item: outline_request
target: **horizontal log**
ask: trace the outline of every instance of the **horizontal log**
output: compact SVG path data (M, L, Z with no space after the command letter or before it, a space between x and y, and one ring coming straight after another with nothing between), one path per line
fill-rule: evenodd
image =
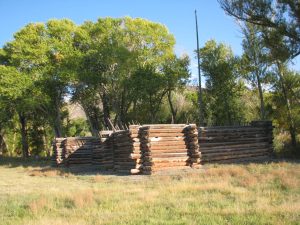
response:
M200 140L199 139L199 144L208 144L219 143L236 142L250 141L255 142L259 142L266 141L269 139L266 137L255 137L253 138L243 138L227 139L222 139L218 140L215 142L204 142Z
M233 148L225 146L223 148L215 149L203 150L202 148L201 153L204 154L208 154L217 153L228 152L245 151L250 151L258 149L263 149L268 148L266 149L271 149L270 146L264 145L266 146L261 146L245 147L240 147L236 148L238 147Z
M114 162L115 165L125 166L129 166L127 165L131 166L135 166L137 163L134 161L129 162L131 161L129 161L125 162L127 161L123 161L121 162Z
M250 128L246 129L225 129L209 130L198 130L198 133L201 134L222 134L222 133L226 134L230 134L247 133L267 133L267 130L259 128Z
M199 136L198 140L203 141L213 141L228 140L233 139L250 138L264 138L268 136L265 134L259 134L255 133L253 134L241 134L223 135L218 135L210 136L212 135L206 136Z
M170 129L173 128L184 127L188 126L185 124L146 124L141 127L149 127L153 129L155 128L158 129L162 128L162 129L166 128Z
M187 143L183 142L185 141L175 140L173 141L164 141L150 142L150 145L153 146L167 146L180 145L187 146L185 145L190 143Z
M150 152L152 153L145 153L142 155L143 157L148 156L154 158L163 158L178 157L188 156L187 153L188 152L177 152L173 153L175 152L170 153L154 152Z
M204 153L202 152L201 154L202 158L217 156L230 155L236 155L249 153L264 152L270 152L270 148L257 148L255 149L239 149L232 151L215 152Z
M234 143L226 145L216 146L208 146L206 147L202 145L200 147L201 151L211 151L219 149L230 148L238 148L255 147L264 146L268 146L270 145L266 142L258 142L242 143L234 142Z
M149 166L151 166L153 170L153 168L165 167L168 167L173 166L171 167L178 166L187 166L191 164L188 162L151 162L153 163L148 162L146 163L144 163L142 167L143 168Z
M183 141L183 142L185 141L185 137L149 137L149 141L153 142L164 141Z
M162 149L164 148L160 149L161 148L155 149L150 149L152 150L148 152L159 153L174 153L178 152L179 153L183 152L187 153L189 152L188 149L184 148L177 147L175 148L169 148L165 147L167 148Z
M197 129L202 130L207 131L205 130L211 131L228 130L239 130L256 129L261 129L260 127L246 126L237 126L232 125L228 126L218 126L204 127L200 127Z
M143 161L146 162L144 161L159 162L185 162L189 160L189 157L177 157L161 158L157 158L147 157L143 157Z
M114 143L113 147L114 146L115 147L130 146L139 147L140 145L140 143L138 142L131 142L133 143L127 142L123 142L121 143Z
M131 168L130 173L134 175L134 174L138 174L142 171L139 169L132 169Z
M151 144L149 148L150 148L151 151L158 150L169 150L167 149L182 150L180 149L187 151L188 148L187 147L185 144L176 144L178 145L174 144L173 145L171 144L165 144L155 145ZM144 145L141 149L142 153L145 150Z
M257 156L268 155L268 152L255 152L257 153L240 154L235 154L220 156L213 156L209 157L209 156L204 157L204 156L201 157L201 161L209 161L214 160L212 161L218 160L231 159L235 159L249 157Z
M185 137L185 134L179 133L149 133L147 136L147 138L160 137Z
M206 148L211 147L222 146L231 145L244 144L261 143L269 143L265 140L256 141L254 140L246 140L242 141L238 141L224 142L208 143L199 143L200 150L203 147L208 147Z

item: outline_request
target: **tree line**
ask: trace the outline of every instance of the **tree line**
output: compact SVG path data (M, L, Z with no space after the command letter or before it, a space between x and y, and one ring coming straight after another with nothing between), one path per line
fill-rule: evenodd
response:
M0 51L0 147L3 153L10 155L50 155L50 144L53 137L85 135L98 135L100 130L116 127L123 129L131 123L181 123L198 122L197 88L191 84L190 60L187 55L177 56L174 50L175 38L164 25L143 19L126 17L117 19L111 18L102 18L94 22L88 21L79 26L67 19L49 21L45 23L30 23L15 34L13 40L5 44ZM236 56L228 45L210 40L200 49L201 69L206 80L203 94L205 125L230 125L246 123L254 119L272 119L280 132L289 131L292 144L296 147L300 121L300 109L299 105L300 85L299 72L289 69L289 63L297 54L295 43L278 28L273 26L269 28L262 24L237 16L240 21L241 30L243 34L243 46L244 52L242 56ZM86 115L86 120L70 120L68 106L73 102L81 105ZM235 14L229 10L235 9L234 4L238 1L220 1L221 6L231 15ZM280 50L271 46L280 46Z

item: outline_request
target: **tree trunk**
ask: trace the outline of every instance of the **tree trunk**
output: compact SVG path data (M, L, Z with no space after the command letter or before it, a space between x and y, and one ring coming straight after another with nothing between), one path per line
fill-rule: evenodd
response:
M26 125L27 127L27 121L25 117L22 113L19 113L19 120L21 127L22 146L22 155L25 159L26 158L29 156L29 148L28 141L27 130Z
M100 127L99 126L99 117L98 108L94 105L96 104L92 104L92 106L89 106L89 105L82 102L80 103L82 106L84 111L87 118L88 122L90 126L90 130L92 134L92 136L96 136L95 137L99 136Z
M16 142L17 134L16 130L14 128L13 142L12 147L12 151L9 151L9 156L13 155L10 153L13 151L15 151L15 146Z
M104 91L102 95L102 99L103 111L103 120L105 127L107 127L111 129L112 129L109 121L110 119L110 114L109 99L105 91Z
M150 93L149 97L150 109L150 123L151 123L153 124L155 120L155 113L156 115L154 104L156 103L152 102L152 96Z
M60 108L58 103L57 102L55 106L56 108L56 115L54 123L54 129L56 138L57 137L62 137L62 132L61 119L61 115Z
M264 101L263 92L261 84L260 78L257 71L256 70L256 75L258 88L260 101L260 119L263 120L265 119L265 114Z
M7 145L5 141L4 136L1 132L0 135L0 155L1 155L5 152L7 151Z
M87 112L86 114L87 118L90 125L90 130L92 134L92 136L96 136L100 135L97 133L99 132L96 127L93 120L89 114Z
M292 117L290 101L289 101L285 84L284 78L282 72L282 68L280 64L281 63L277 63L278 71L279 76L281 85L284 98L284 99L286 103L289 126L289 130L291 138L291 142L292 146L296 148L297 143L296 142L296 129L293 117Z
M122 94L121 101L120 112L119 119L123 127L126 123L126 119L125 116L126 118L125 113L126 115L125 110L126 110L125 107L125 88Z
M46 131L46 130L43 126L42 130L43 128L43 139L44 149L46 152L47 157L49 158L51 153L50 150L50 148L48 146L48 141L49 143L48 137Z
M172 120L171 122L172 124L177 123L176 116L176 112L173 105L171 97L172 97L171 95L171 91L168 91L168 100L172 116Z

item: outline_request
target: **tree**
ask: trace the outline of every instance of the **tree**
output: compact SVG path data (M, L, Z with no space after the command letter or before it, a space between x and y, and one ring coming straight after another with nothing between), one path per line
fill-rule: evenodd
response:
M275 102L285 106L286 110L284 111L286 116L282 116L279 120L285 119L286 126L281 127L288 128L291 138L292 147L296 148L297 144L296 136L297 132L297 126L299 130L300 124L296 122L299 114L299 107L297 107L299 104L299 74L293 72L288 69L286 65L278 61L276 69L275 74L277 74L277 82L275 83L275 87L277 90L276 97L280 100ZM283 107L278 107L279 109Z
M221 6L227 14L241 21L248 22L260 27L266 46L271 49L278 49L279 46L277 40L277 35L282 36L284 41L281 46L280 57L286 57L286 59L292 59L300 55L300 6L299 1L287 0L218 0Z
M187 83L190 76L190 73L188 68L189 64L189 60L188 56L184 56L181 58L177 58L175 55L172 59L165 63L163 67L163 72L165 76L166 80L167 96L172 116L172 117L171 123L177 123L177 120L176 116L177 114L177 110L172 101L172 92L173 92L177 89L183 88Z
M19 72L15 68L6 66L0 65L0 102L1 110L6 109L6 111L12 115L14 111L18 114L20 124L21 128L22 144L22 151L23 157L29 157L29 150L27 130L27 116L30 111L35 103L32 99L31 91L30 89L31 83L30 79ZM1 113L3 115L5 114Z
M109 120L114 116L113 124L126 124L128 121L128 112L132 105L136 99L131 90L131 77L141 68L146 68L149 64L158 71L161 71L164 63L173 55L174 38L163 25L140 19L133 19L129 17L119 19L113 19L111 18L99 19L96 23L88 22L81 26L81 31L76 39L76 45L81 51L80 63L78 71L78 79L75 85L76 98L85 101L86 98L81 98L79 93L84 94L92 93L93 97L86 99L93 100L94 104L84 109L89 112L95 109L102 111L93 115L101 115L100 119L89 121L102 121L103 127L110 127ZM84 89L94 89L93 93ZM88 104L81 102L82 106ZM95 128L97 129L96 123Z
M63 136L62 123L62 108L64 105L64 99L69 93L69 89L71 81L73 80L76 73L73 68L77 65L76 57L79 53L76 49L74 45L74 38L77 31L77 27L72 21L65 19L61 20L50 20L46 23L47 45L47 50L46 54L48 62L45 68L45 72L41 79L41 84L49 97L50 101L51 109L50 118L52 118L55 133L57 138Z
M266 116L264 104L264 100L262 84L264 83L267 74L268 64L268 56L264 47L261 40L261 36L259 36L259 32L257 26L246 22L244 27L242 27L242 31L244 36L243 42L242 44L244 51L242 58L242 62L243 72L246 76L245 75L246 79L252 83L252 86L256 87L258 90L260 102L260 119L263 120L267 117Z
M20 71L26 73L35 82L35 86L40 87L45 95L43 99L47 99L49 105L40 108L47 115L52 122L56 136L58 137L62 136L62 127L61 109L63 105L63 99L66 95L68 91L68 87L71 77L73 74L73 60L76 55L75 49L73 43L74 34L76 30L76 26L73 22L63 19L65 20L49 20L46 24L40 23L32 23L27 25L14 35L14 40L8 43L4 47L4 51L6 52L7 64L16 68Z
M165 87L166 87L166 80L163 73L156 72L155 67L151 66L152 65L147 65L147 66L139 68L133 75L131 79L132 85L132 94L131 98L133 99L133 110L139 112L139 121L147 123L153 123L158 120L157 115L163 100L168 91Z
M230 48L223 44L218 44L213 40L207 41L204 47L200 49L201 63L201 68L206 79L206 86L208 98L208 105L207 105L212 113L212 117L208 119L208 123L224 125L227 124L232 125L232 124L241 122L243 119L241 106L238 99L241 85L238 81L238 60L233 54Z

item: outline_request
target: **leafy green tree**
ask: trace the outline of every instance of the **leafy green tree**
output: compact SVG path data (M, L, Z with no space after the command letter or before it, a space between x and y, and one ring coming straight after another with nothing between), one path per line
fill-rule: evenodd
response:
M54 126L55 133L57 137L63 136L62 125L63 118L62 115L62 108L64 105L64 98L68 95L70 83L74 78L75 74L74 68L77 64L76 60L78 52L74 46L74 38L77 30L77 26L73 22L69 20L64 19L62 20L50 20L46 23L47 41L47 46L48 48L46 54L48 61L47 65L44 70L46 70L41 79L41 83L50 100L51 110L52 112L50 113Z
M144 67L139 68L133 75L131 79L132 85L132 90L133 96L131 97L133 100L133 111L139 112L138 121L145 123L153 123L158 120L157 115L159 111L164 98L166 95L168 90L166 88L166 81L164 76L165 75L159 72L156 72L155 67L149 65Z
M75 90L77 99L84 101L88 99L95 102L84 110L89 111L99 111L93 115L101 116L102 119L88 119L91 121L95 121L93 126L96 131L99 126L97 121L102 121L103 127L110 127L109 121L114 115L114 124L125 124L129 121L128 112L136 100L130 88L133 86L131 77L141 68L151 65L158 71L162 70L164 64L173 54L174 38L164 26L142 19L133 19L129 17L119 19L114 19L110 18L100 19L95 23L89 22L85 23L81 27L82 32L79 33L77 46L82 52L81 62L79 67L78 78ZM80 93L85 95L90 92L94 96L90 98L84 98L80 97ZM88 103L81 102L82 106ZM85 89L93 90L93 92L87 91Z
M272 0L218 0L221 6L227 14L241 21L248 22L253 24L259 26L263 35L264 42L268 48L275 50L280 48L277 57L284 57L287 59L292 59L300 55L300 6L299 1L287 0L278 0L280 1ZM278 36L282 36L284 41L278 44Z
M14 35L14 40L6 44L4 48L8 59L7 64L16 68L20 71L27 73L34 82L36 86L43 90L44 98L48 100L47 105L41 108L52 122L56 136L62 136L61 123L62 125L61 110L64 99L68 91L68 86L70 82L73 70L73 60L76 56L76 52L73 43L73 39L75 35L76 25L72 22L68 20L49 20L46 24L40 23L32 23L27 25Z
M296 57L300 55L300 5L298 1L293 1L283 0L279 1L271 0L261 0L257 1L247 0L219 0L222 8L230 15L241 21L253 24L257 27L261 37L262 37L261 44L268 49L269 57L269 62L274 65L277 78L273 84L277 87L276 90L282 93L276 93L283 97L285 104L287 117L283 117L286 121L291 137L292 146L296 147L296 136L297 126L295 121L295 117L293 113L293 107L290 102L289 90L287 86L286 75L288 70L287 67L288 63Z
M171 111L172 117L171 123L177 123L177 118L176 118L178 110L178 108L174 106L172 97L172 93L176 90L179 89L183 89L184 87L187 83L190 76L190 73L188 68L189 64L189 60L188 56L184 56L181 58L177 58L175 55L173 58L167 61L163 67L163 72L165 76L166 81L167 95L169 106Z
M299 130L300 124L297 122L299 118L299 90L299 74L289 70L286 65L279 62L277 62L277 66L275 69L275 73L277 76L277 80L275 84L276 92L275 97L278 101L274 101L277 105L281 105L281 107L278 107L278 113L284 112L285 116L281 115L281 118L277 117L280 121L284 120L286 125L282 126L282 122L280 123L283 128L288 128L291 138L292 147L296 148L297 144L296 135ZM285 110L282 112L282 105L285 106Z
M242 58L242 67L244 73L247 80L250 81L253 87L257 88L259 96L260 102L260 119L263 120L267 117L266 116L264 102L263 89L263 85L266 81L268 66L269 68L268 58L268 54L267 54L260 35L257 26L253 25L249 23L245 23L245 27L242 27L242 31L244 36L243 43L242 43L244 51Z
M31 82L26 75L22 74L14 68L6 66L0 65L0 98L1 114L2 116L6 113L1 110L7 109L5 112L12 116L14 112L18 114L21 129L22 141L22 151L23 157L29 157L29 150L27 130L27 116L34 106L34 101L32 101L32 97L30 87L32 83ZM1 117L2 121L5 117Z
M218 44L213 40L207 41L204 47L200 49L201 64L201 68L206 79L206 91L208 96L207 105L212 114L211 118L207 118L207 122L210 124L230 125L244 121L243 120L243 111L241 107L241 103L239 102L240 90L243 84L238 82L238 67L239 61L233 54L232 50L227 46L223 44Z

